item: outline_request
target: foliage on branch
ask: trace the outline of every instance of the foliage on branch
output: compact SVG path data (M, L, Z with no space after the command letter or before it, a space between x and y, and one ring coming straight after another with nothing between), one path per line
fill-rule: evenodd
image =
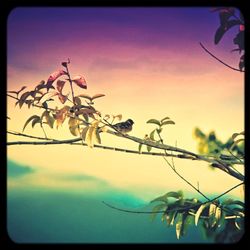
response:
M244 18L241 12L239 11L238 15L236 14L237 10L234 8L230 8L221 7L217 8L213 8L212 11L213 11L219 12L219 16L220 24L215 33L214 39L214 43L217 44L220 42L223 37L227 32L229 30L233 27L237 26L238 28L238 32L235 37L234 36L233 42L237 47L230 52L238 51L240 55L241 53L239 64L239 70L242 71L245 67L245 59L244 54L245 50L244 37L245 29Z

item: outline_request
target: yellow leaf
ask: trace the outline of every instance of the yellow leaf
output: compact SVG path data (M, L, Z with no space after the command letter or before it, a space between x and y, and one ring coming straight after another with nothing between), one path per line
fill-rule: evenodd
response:
M70 107L68 106L64 106L62 109L58 110L54 116L55 119L57 123L57 129L58 127L58 126L63 124L63 123L66 118L68 110L69 112Z
M86 135L89 128L90 127L87 127L83 128L83 129L81 133L81 137L84 142L86 139Z
M91 126L90 126L87 132L86 136L86 140L85 140L87 144L90 148L93 148L94 143L93 140L93 135L95 131L95 127Z
M46 112L45 110L41 117L42 120L44 116L45 118L45 119L47 123L50 127L51 128L53 128L54 123L55 119L51 116L50 117L50 112L46 110Z
M79 122L77 119L70 117L68 124L69 125L69 129L72 135L77 136L78 136L79 132L79 126L78 128Z
M99 129L97 127L95 130L95 138L99 145L100 143L101 145L101 138L99 133Z

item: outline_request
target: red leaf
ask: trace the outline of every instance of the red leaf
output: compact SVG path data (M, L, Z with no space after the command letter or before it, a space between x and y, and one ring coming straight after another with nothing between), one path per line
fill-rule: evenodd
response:
M64 75L68 74L63 70L60 70L53 72L49 77L47 81L47 88L50 88L55 80L59 77L63 75Z
M60 100L63 105L66 101L68 97L67 95L64 95L60 93L58 93L59 100Z
M62 92L62 90L65 84L65 81L59 80L57 82L57 89L61 94Z
M75 76L72 80L72 81L78 85L78 86L82 88L87 89L87 85L86 81L84 77L80 75Z

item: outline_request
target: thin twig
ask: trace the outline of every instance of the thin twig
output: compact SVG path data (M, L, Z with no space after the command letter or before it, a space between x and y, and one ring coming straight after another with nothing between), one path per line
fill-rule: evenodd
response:
M73 104L75 104L75 102L74 93L72 80L68 69L68 65L67 63L65 67L66 67L67 74L69 79L71 89L72 97Z
M220 59L214 55L207 49L206 49L204 45L200 42L201 43L199 43L202 48L209 54L218 61L227 67L233 70L241 72L246 72L243 70L241 70L233 67L224 62Z
M205 204L216 201L217 200L223 196L230 192L236 188L244 184L244 182L242 182L234 186L218 196L208 201L202 202L198 204L183 208L176 208L169 210L168 211L168 212L175 211L182 211L184 209L190 209L195 208L202 205L203 204ZM113 209L124 212L140 214L159 214L167 212L165 211L167 210L153 211L135 211L127 209L122 209L114 206L104 201L101 202L105 204L105 205Z

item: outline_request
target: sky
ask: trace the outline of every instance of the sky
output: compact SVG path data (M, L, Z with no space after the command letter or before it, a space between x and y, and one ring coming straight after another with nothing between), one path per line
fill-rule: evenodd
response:
M238 28L231 28L218 45L214 45L213 38L219 23L218 13L212 13L209 8L141 8L89 8L19 8L13 10L8 17L7 36L7 90L18 90L24 85L31 89L42 80L46 81L51 73L61 68L61 62L70 58L69 70L72 76L80 74L86 78L88 88L85 90L75 87L75 94L85 93L91 95L102 93L106 96L96 100L96 108L104 114L122 114L124 120L131 118L135 123L131 135L142 138L154 128L145 122L150 118L160 119L169 116L177 124L168 126L163 133L165 142L170 145L197 152L197 143L193 136L194 127L200 127L205 133L215 130L218 137L225 142L233 133L244 131L244 74L229 69L216 61L200 47L199 42L203 43L208 49L230 65L237 67L240 55L229 52L235 48L232 40ZM191 188L187 185L167 167L163 159L157 157L125 154L125 153L69 145L47 146L28 146L9 146L7 150L8 159L36 170L18 179L8 181L8 188L41 187L52 190L71 190L75 192L86 190L93 192L100 190L100 186L77 181L71 176L89 176L100 179L115 187L130 191L146 201L170 190L182 189L191 192ZM175 164L179 171L194 183L198 183L203 192L214 193L221 193L239 182L217 170L210 171L206 163L176 159ZM8 130L21 132L25 122L31 115L42 114L42 110L15 107L13 99L8 99ZM137 150L139 146L130 141L103 133L102 144ZM72 138L66 123L57 130L46 128L49 137L65 139ZM26 133L38 136L44 136L40 128L27 126ZM8 141L21 140L12 136L8 136ZM237 195L242 195L239 189L232 192ZM211 185L211 180L216 183L221 185Z

